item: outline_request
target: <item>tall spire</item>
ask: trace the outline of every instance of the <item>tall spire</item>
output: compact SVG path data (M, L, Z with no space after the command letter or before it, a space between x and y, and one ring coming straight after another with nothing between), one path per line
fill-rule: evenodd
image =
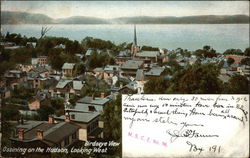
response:
M137 46L137 42L136 29L136 25L134 25L134 45Z

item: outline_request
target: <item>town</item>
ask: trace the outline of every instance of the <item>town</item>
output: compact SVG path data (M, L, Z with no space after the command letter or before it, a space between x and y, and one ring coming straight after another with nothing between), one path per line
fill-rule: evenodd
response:
M229 49L221 53L216 52L212 47L207 45L195 51L179 48L172 50L165 48L157 48L149 46L139 46L135 25L133 31L132 43L124 43L117 45L109 41L87 37L80 42L70 40L66 38L45 36L46 31L54 31L43 27L40 38L22 36L14 33L1 34L0 45L0 89L2 146L13 147L57 147L64 148L79 147L87 141L110 141L121 142L121 94L248 94L250 77L250 47L244 50L236 49ZM98 157L105 155L121 155L121 145L108 149L108 153L101 153ZM2 153L2 155L11 156L20 156L19 153ZM37 156L38 153L28 153L27 157Z

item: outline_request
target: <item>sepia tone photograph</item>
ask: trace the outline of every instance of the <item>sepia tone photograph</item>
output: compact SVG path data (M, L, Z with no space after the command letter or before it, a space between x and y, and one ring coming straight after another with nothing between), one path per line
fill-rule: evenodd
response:
M1 5L0 63L1 157L48 158L107 158L140 157L249 157L249 111L250 67L249 24L249 1L20 1L2 0ZM233 143L237 144L237 148L228 147ZM202 141L211 143L207 144L197 145ZM223 129L215 130L224 125L229 125ZM226 130L235 131L230 133ZM236 141L235 137L241 139ZM205 131L210 133L201 133Z

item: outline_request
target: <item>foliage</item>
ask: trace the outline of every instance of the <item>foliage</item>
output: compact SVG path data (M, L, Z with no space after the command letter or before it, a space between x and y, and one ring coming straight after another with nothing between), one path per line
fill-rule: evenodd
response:
M250 57L250 47L249 47L245 49L244 54L246 56Z
M37 110L37 112L39 116L40 120L44 120L47 121L48 120L48 116L55 113L55 109L50 105L45 105L41 106L41 108Z
M104 110L101 116L104 122L104 137L108 139L108 140L112 140L117 142L121 142L121 117L122 119L121 110L121 95L118 95L116 99L117 100L112 100L109 104L104 107ZM120 155L121 149L121 143L120 146L117 147L112 149L114 153L114 155Z
M244 53L239 49L228 49L222 54L227 55L244 55Z
M20 116L20 113L17 106L9 104L7 105L6 105L1 108L2 120L7 120L5 121L10 120L18 120Z
M14 89L13 93L13 97L22 99L27 100L31 99L34 95L35 93L34 89L29 89L23 86L19 86L21 87L16 87L18 88Z
M228 58L227 61L228 65L230 65L234 63L236 61L232 58Z
M168 79L165 79L162 77L158 78L153 78L148 81L145 85L144 88L144 92L147 94L161 94L165 93L166 89L169 87L169 83L170 83Z
M84 73L86 69L85 64L83 62L80 62L76 63L76 66L74 74L77 74L75 75L80 74L84 74Z
M225 92L223 93L234 94L249 94L249 82L245 76L239 75L236 75L232 76L229 80L227 84L226 82L225 88Z
M89 61L87 62L90 69L93 69L97 67L103 67L109 64L111 64L111 65L115 63L114 59L107 54L106 52L102 52L102 53L98 55L98 54L95 50L88 58L87 60Z
M159 48L155 47L147 46L142 46L141 50L146 51L159 51Z
M206 94L221 93L223 86L221 82L218 78L219 73L219 69L218 65L212 64L206 64L202 65L198 63L196 63L192 65L187 67L186 69L182 69L173 74L173 78L171 79L166 79L162 77L158 78L152 78L146 83L144 89L146 94L147 93L154 93L158 94L165 93L189 94Z
M174 86L174 90L176 93L199 94L215 94L220 93L222 88L222 84L218 78L219 73L219 69L217 65L213 64L206 64L202 65L198 63L197 63L193 65L176 74L173 79L174 82L175 80Z
M249 65L250 67L250 58L245 58L241 60L241 65Z
M211 47L206 45L206 46L203 47L203 49L199 49L194 52L194 53L197 57L208 58L212 58L217 56L216 51L212 48Z
M87 49L88 48L103 49L101 50L106 49L114 49L116 47L115 44L114 45L111 41L107 41L100 39L96 39L92 37L87 37L83 39L81 43L83 47L83 48Z

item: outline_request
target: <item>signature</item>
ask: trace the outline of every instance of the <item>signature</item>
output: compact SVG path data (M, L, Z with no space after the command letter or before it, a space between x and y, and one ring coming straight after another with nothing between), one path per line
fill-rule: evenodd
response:
M190 138L195 137L205 137L205 135L200 134L194 130L189 129L185 129L185 127L194 126L202 126L202 127L205 125L201 124L192 124L185 122L181 122L180 124L182 125L180 129L179 130L173 129L175 130L169 129L165 132L171 136L170 141L172 144L177 138L182 137L186 137Z
M192 152L200 154L204 151L215 153L218 153L218 155L221 151L221 146L215 145L211 146L207 148L201 147L195 144L188 141L186 141L186 143L189 147L189 152Z

